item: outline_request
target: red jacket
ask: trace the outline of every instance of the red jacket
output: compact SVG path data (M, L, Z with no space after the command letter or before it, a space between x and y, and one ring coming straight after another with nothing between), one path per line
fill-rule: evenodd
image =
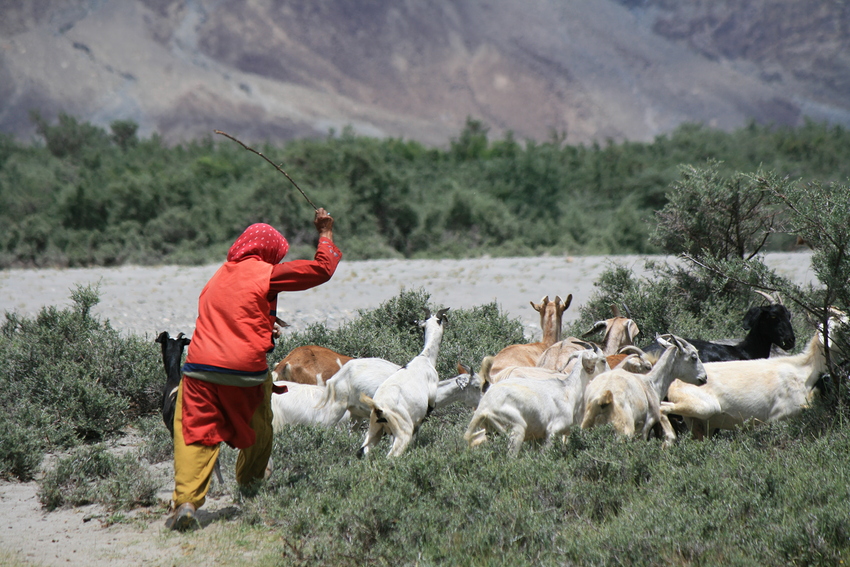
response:
M216 372L257 378L260 383L268 371L266 354L273 345L272 333L276 315L277 294L282 291L296 291L308 289L328 281L335 271L342 256L338 248L328 239L321 237L314 260L297 260L280 264L270 264L254 254L235 261L227 261L207 283L200 295L196 327L189 345L184 372Z

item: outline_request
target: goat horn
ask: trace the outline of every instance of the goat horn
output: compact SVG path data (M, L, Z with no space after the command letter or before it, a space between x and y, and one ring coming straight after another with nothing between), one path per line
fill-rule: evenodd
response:
M611 307L612 313L614 317L620 317L622 316L618 306L616 304L612 304Z
M627 317L631 319L632 318L633 318L631 313L629 309L625 303L623 303L623 308L626 313Z
M606 321L598 321L594 323L592 328L580 336L585 337L594 334L607 327Z
M633 345L628 345L619 349L618 354L632 354L642 356L645 354L640 348Z
M777 303L777 302L776 298L767 293L760 290L752 290L756 293L766 298L769 302L771 304Z
M591 343L575 339L571 342L581 345L586 349L593 349L593 345Z

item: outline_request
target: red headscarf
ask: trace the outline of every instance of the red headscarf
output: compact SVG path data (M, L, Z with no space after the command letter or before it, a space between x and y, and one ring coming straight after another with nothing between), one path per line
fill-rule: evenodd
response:
M249 226L237 239L228 251L227 262L237 262L252 256L271 264L278 264L285 256L289 247L287 240L273 227L264 223L257 223Z

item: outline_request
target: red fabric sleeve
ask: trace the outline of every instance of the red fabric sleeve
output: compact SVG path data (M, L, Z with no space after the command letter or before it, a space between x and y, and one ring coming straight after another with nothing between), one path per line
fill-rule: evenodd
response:
M275 295L279 292L286 291L299 291L308 289L326 282L332 277L342 257L340 250L328 238L320 238L314 260L295 260L274 265L272 271L270 281L270 292Z

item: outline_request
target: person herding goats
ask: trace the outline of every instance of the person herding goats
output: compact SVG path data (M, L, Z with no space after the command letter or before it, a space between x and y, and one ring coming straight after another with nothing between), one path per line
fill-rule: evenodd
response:
M174 421L174 481L173 504L175 511L167 523L172 529L183 530L197 526L196 511L204 503L221 441L240 450L236 465L236 479L239 486L247 487L264 478L272 447L272 416L270 404L272 381L265 354L274 346L273 337L278 292L304 290L324 283L332 277L343 255L333 242L333 218L322 208L318 208L313 221L320 237L314 259L280 263L288 250L287 240L270 225L260 223L249 226L237 239L229 250L226 261L207 283L200 294L197 319L177 396Z

